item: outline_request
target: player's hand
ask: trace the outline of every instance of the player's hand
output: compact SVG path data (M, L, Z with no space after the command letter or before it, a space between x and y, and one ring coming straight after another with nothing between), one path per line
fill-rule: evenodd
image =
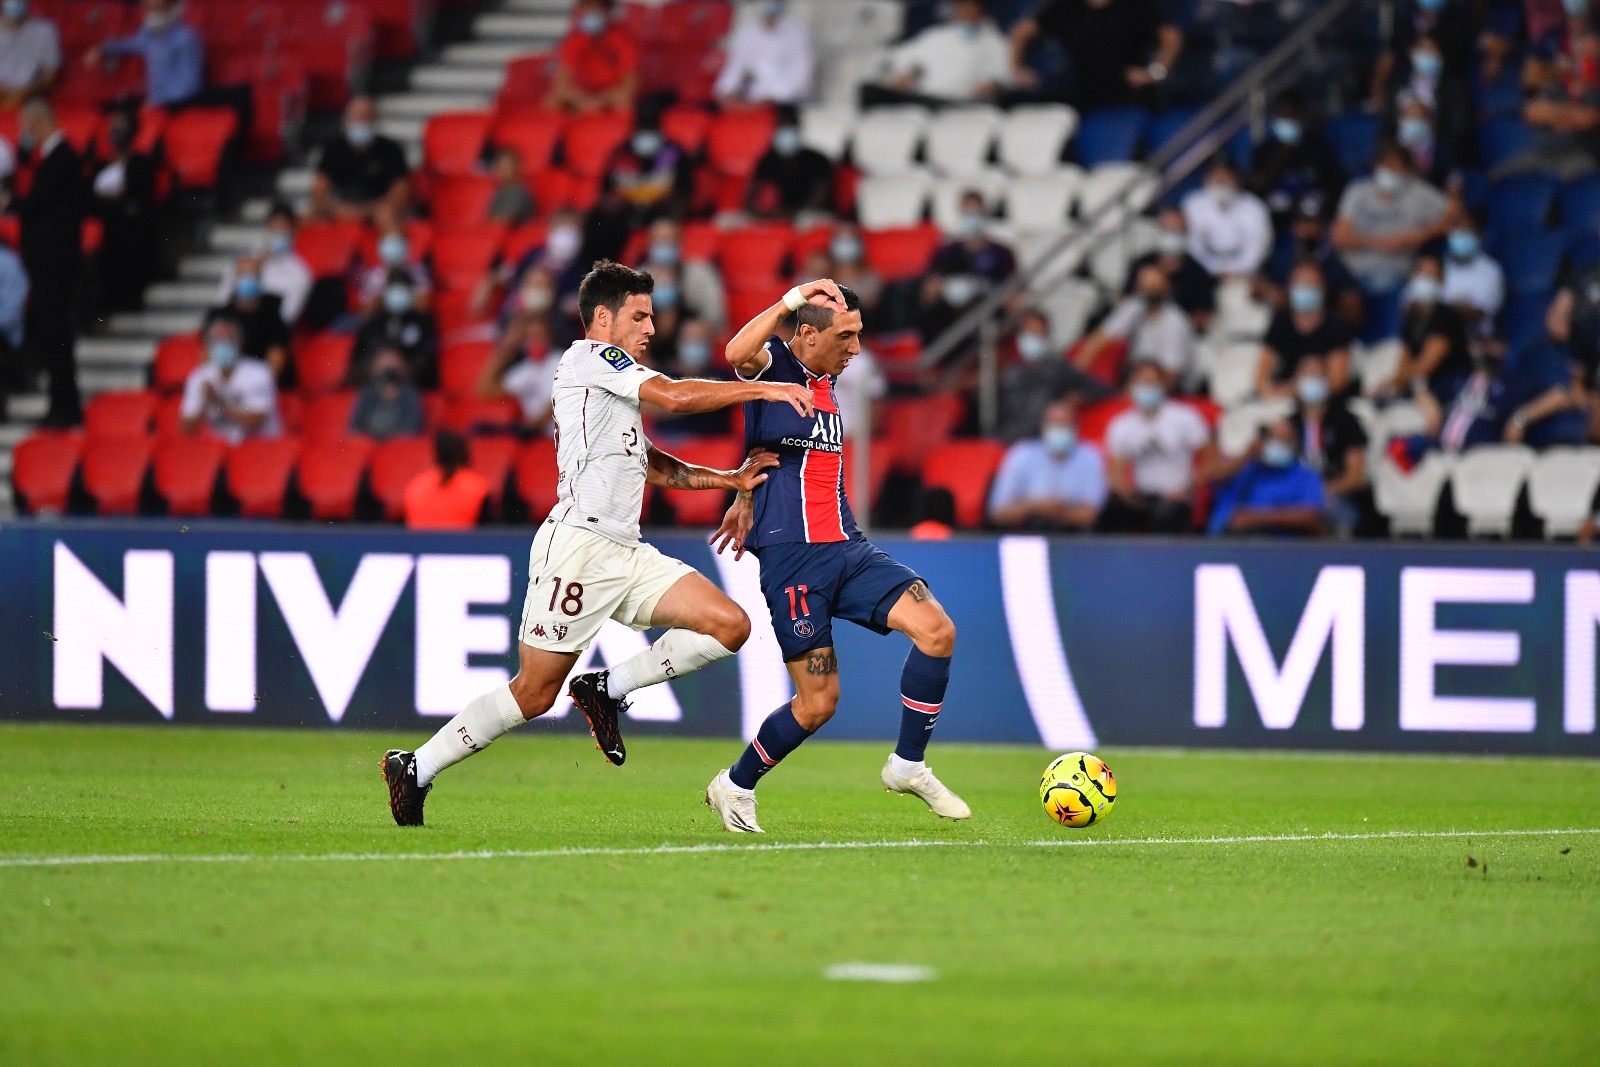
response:
M768 383L765 399L776 402L788 403L792 407L803 417L809 418L814 415L814 397L808 387L794 383Z
M763 471L780 465L780 459L776 454L768 450L758 448L752 451L739 469L733 472L730 487L741 492L748 492L766 481L769 476Z
M801 294L811 303L818 306L829 307L842 313L847 310L844 298L836 282L831 279L824 278L802 283L799 287Z
M736 561L740 560L745 550L745 540L753 525L753 501L747 496L741 493L726 513L721 525L712 534L709 541L719 555L730 545L734 548Z

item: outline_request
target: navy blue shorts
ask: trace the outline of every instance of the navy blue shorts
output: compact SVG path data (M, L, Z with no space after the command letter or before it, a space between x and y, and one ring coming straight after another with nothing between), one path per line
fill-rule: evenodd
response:
M834 618L844 619L886 635L888 614L903 592L920 577L862 537L841 542L775 544L755 550L759 560L761 588L769 606L774 630L786 662L801 658L809 650L833 646L831 623Z

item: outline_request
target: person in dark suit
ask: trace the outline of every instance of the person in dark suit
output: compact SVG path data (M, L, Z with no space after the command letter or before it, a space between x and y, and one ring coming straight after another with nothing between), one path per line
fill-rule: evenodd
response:
M82 160L60 131L51 104L37 97L24 106L20 115L20 146L36 160L29 192L16 203L20 224L20 253L32 284L24 332L36 358L49 372L49 404L45 425L58 427L75 426L83 420L75 363L75 310L82 269L81 233L87 199Z

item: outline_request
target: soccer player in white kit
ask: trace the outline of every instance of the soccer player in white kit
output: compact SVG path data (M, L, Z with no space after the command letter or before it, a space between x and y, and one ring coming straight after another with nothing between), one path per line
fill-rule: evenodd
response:
M558 503L537 532L530 555L529 583L520 624L519 671L513 680L477 697L415 752L388 750L382 764L394 820L401 825L423 825L423 805L436 775L551 707L578 658L609 618L640 630L663 627L667 631L646 650L610 669L573 678L570 691L607 759L620 765L625 757L618 720L629 691L684 675L735 653L749 637L750 623L744 611L702 574L640 541L639 517L646 483L672 488L749 491L764 481L777 456L757 450L738 471L719 471L687 464L655 448L643 433L639 404L645 400L674 413L705 412L759 399L787 403L806 416L814 411L812 392L800 384L672 379L640 364L653 334L652 276L609 261L597 263L579 286L579 305L586 336L570 346L556 367L553 404L558 451Z

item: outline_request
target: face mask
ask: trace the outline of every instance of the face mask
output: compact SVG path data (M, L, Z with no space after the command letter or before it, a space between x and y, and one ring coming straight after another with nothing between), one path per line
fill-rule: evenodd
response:
M1427 120L1416 116L1410 116L1401 118L1397 126L1396 136L1401 144L1411 148L1427 143L1431 138L1432 128Z
M373 123L356 121L345 124L345 137L352 146L361 147L371 144L375 140L376 132Z
M969 275L951 275L942 280L941 292L946 302L955 307L965 307L978 297L980 289L978 280Z
M1300 143L1302 136L1302 129L1300 124L1297 120L1286 118L1277 118L1271 122L1271 132L1273 137L1282 143L1289 145L1296 145Z
M1049 355L1051 346L1049 337L1045 334L1033 332L1018 333L1016 344L1019 355L1027 362L1035 362Z
M1442 287L1440 281L1430 275L1417 275L1412 278L1406 288L1406 302L1425 305L1436 303L1441 295Z
M678 287L672 284L658 281L654 287L653 294L653 304L657 307L664 309L672 309L678 305L680 295Z
M548 311L554 304L554 294L550 289L543 286L538 286L524 289L520 292L519 305L523 311L535 314L541 314Z
M978 36L981 28L979 24L961 23L960 28L963 37L969 40L975 40Z
M1296 313L1307 314L1313 313L1321 309L1323 302L1323 293L1321 287L1311 284L1301 283L1291 285L1289 295L1289 304Z
M1267 466L1280 469L1290 467L1295 459L1294 450L1290 445L1279 439L1274 438L1268 440L1263 444L1260 454L1261 461Z
M242 300L249 301L258 298L263 290L258 276L251 274L246 274L237 278L234 289L236 296Z
M398 315L410 310L412 306L412 294L408 287L401 285L389 285L383 291L383 305L389 313Z
M636 155L643 157L654 157L660 150L663 144L663 138L661 134L655 131L639 131L632 136L631 143L632 149Z
M1412 51L1411 58L1413 70L1424 79L1430 81L1437 80L1442 72L1442 58L1437 52L1423 51Z
M1309 406L1319 406L1327 400L1330 391L1327 379L1321 376L1308 374L1296 379L1296 392L1301 402Z
M402 234L392 233L384 236L378 244L378 254L380 259L385 265L392 266L403 264L406 260L409 248L407 240Z
M962 212L961 221L961 230L968 237L977 237L983 234L987 226L987 216L981 211L967 210Z
M607 22L606 15L599 11L591 10L583 13L578 20L578 27L581 32L590 36L598 35L604 31Z
M1182 255L1187 249L1187 238L1185 233L1163 229L1157 238L1157 250L1164 255L1171 256Z
M1563 5L1564 10L1569 16L1576 17L1581 17L1587 13L1588 9L1588 0L1564 0Z
M172 17L170 12L152 12L146 14L144 20L144 26L153 32L159 32L163 30L170 24Z
M1229 184L1213 183L1206 186L1207 193L1215 204L1221 208L1227 208L1233 203L1238 194L1237 188Z
M20 23L26 19L28 11L28 5L27 0L6 0L0 8L3 12L5 18L13 22Z
M841 264L854 265L862 259L863 248L860 240L852 236L841 236L833 239L830 243L830 254L835 261Z
M1374 173L1373 179L1379 191L1389 196L1394 196L1402 190L1406 182L1406 176L1400 172L1387 168L1379 168Z
M1135 406L1145 413L1153 412L1161 406L1165 398L1165 390L1163 386L1150 382L1141 382L1132 386L1130 394Z
M1436 12L1444 7L1445 0L1418 0L1418 6L1424 11L1430 13Z
M711 347L708 342L696 340L682 342L679 347L679 360L685 368L698 371L704 368L709 364L711 355Z
M231 367L236 362L239 355L238 347L232 340L218 340L209 341L207 355L209 362L218 367L224 369Z
M37 139L30 129L23 129L19 131L18 140L18 146L21 151L25 153L31 153L36 147L38 143Z
M801 138L800 131L794 127L782 127L775 131L772 141L772 148L778 155L786 157L792 156L797 153L801 146Z
M292 246L292 239L290 234L282 231L273 231L268 234L265 246L268 253L272 255L282 255L288 253Z
M650 263L665 265L675 265L679 260L679 248L676 243L668 241L657 241L650 244L648 256Z
M1064 456L1072 450L1076 443L1077 437L1076 430L1072 427L1057 425L1050 425L1043 429L1041 436L1047 451L1056 456Z
M765 19L771 21L778 19L783 14L783 4L780 2L766 2L761 4L760 9L761 16Z
M563 225L551 230L547 236L545 248L546 258L558 264L566 264L578 253L581 243L581 235L577 226Z
M401 385L404 379L401 373L393 368L389 368L381 372L378 376L378 382L383 385L391 388L395 388Z
M1466 230L1454 230L1448 236L1448 245L1450 253L1454 258L1461 260L1470 260L1476 256L1480 248L1480 242L1476 233Z

